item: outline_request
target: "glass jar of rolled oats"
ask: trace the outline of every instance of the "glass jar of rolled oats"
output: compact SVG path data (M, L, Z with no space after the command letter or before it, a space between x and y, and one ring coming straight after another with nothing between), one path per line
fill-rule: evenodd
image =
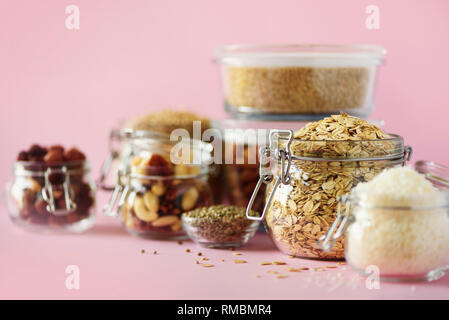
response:
M265 218L265 226L276 246L284 253L299 257L319 259L344 259L344 239L340 238L331 251L322 251L316 243L320 237L324 236L336 218L338 210L338 197L347 193L360 182L368 181L386 168L403 165L411 154L411 148L404 145L403 138L397 135L385 133L376 126L357 118L342 114L311 123L295 133L290 130L274 130L270 132L270 145L260 151L261 161L261 175L253 195L252 200L262 185L267 183L266 203L261 217L253 217L247 212L248 218L254 220ZM251 200L248 209L253 205Z
M213 205L213 195L209 183L209 177L211 158L211 144L189 139L181 142L158 138L150 139L134 140L131 146L133 155L125 168L118 173L118 181L110 200L103 210L106 215L113 216L120 215L125 229L132 234L148 238L163 239L179 239L187 237L182 229L181 215L185 212L204 206Z

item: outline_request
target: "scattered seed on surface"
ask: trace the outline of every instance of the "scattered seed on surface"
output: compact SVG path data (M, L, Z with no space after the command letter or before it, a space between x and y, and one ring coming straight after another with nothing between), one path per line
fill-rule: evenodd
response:
M273 264L276 265L285 265L288 264L282 261L273 261Z
M202 264L202 267L207 267L205 268L214 267L214 265L210 264Z
M276 278L283 279L288 277L288 276L284 274L280 274L276 276Z
M181 241L176 242L180 245L182 245L184 243Z
M189 249L184 250L188 253L192 251Z
M311 268L305 267L302 267L298 269L302 270L308 270Z
M337 268L337 266L331 265L327 265L326 268L333 269Z
M247 263L247 261L243 260L234 260L234 263L238 264L243 263Z
M242 255L242 253L236 252L234 252L233 255L238 256Z
M287 271L292 272L299 272L302 270L298 268L286 268Z
M200 252L197 253L198 256L202 256L202 253Z
M225 260L223 259L219 260L222 262L225 262Z
M145 252L144 248L143 250L142 248L141 253L144 254Z
M280 272L273 270L268 270L267 273L270 274L277 274Z
M341 265L346 265L346 262L339 262L336 264Z
M260 262L259 265L263 266L268 265L272 265L272 263L270 262Z
M206 261L210 260L209 259L205 257L204 257L200 260Z
M158 254L157 250L155 250L154 249L153 254L157 255L155 254Z

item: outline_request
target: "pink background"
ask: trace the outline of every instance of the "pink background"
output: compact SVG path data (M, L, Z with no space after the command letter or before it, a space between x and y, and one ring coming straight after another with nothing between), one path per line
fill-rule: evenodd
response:
M388 131L401 134L414 149L413 159L430 159L449 165L448 87L449 61L449 1L357 1L353 0L333 1L198 0L186 1L102 0L42 0L38 1L2 0L0 5L0 131L2 150L0 161L0 181L2 185L11 177L10 166L17 152L34 142L76 145L87 153L94 167L94 178L107 149L108 131L119 119L169 106L185 107L213 118L225 118L217 69L213 62L213 49L219 45L235 43L308 43L370 43L383 45L388 51L386 64L381 68L376 99L376 108L371 118L385 120ZM199 274L187 268L186 275L173 266L175 258L160 257L166 264L141 264L138 252L142 246L154 246L126 235L118 226L118 222L100 218L100 223L88 236L52 238L45 236L23 234L12 228L3 208L0 220L0 297L53 297L215 298L301 298L294 285L285 285L284 291L279 288L279 281L269 282L273 290L258 290L259 285L249 282L236 296L231 288L214 291L212 297L185 279ZM429 287L391 286L381 293L348 294L348 297L449 297L448 279ZM86 277L90 282L78 293L69 292L63 287L64 268L75 256L78 260L71 263L87 265ZM81 15L80 30L72 31L65 28L65 7L71 4L79 5ZM365 7L373 3L380 7L380 30L365 29ZM164 273L151 285L152 277L148 276L149 285L132 276L144 273ZM166 291L153 289L163 287L169 271L177 275ZM278 257L278 253L268 245L268 255L257 258ZM320 291L315 291L307 297L320 297ZM205 284L216 278L205 276Z

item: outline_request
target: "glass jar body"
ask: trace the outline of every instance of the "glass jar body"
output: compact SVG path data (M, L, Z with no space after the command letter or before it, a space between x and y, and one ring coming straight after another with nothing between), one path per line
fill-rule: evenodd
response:
M232 45L217 49L217 61L220 66L225 109L235 117L246 118L289 120L314 120L343 111L361 117L367 117L374 107L374 94L378 67L382 62L386 50L377 46L296 44L298 45Z
M147 149L151 151L154 150L163 154L168 154L172 144L167 141L169 136L161 133L145 130L117 129L113 129L110 133L109 144L110 151L102 166L98 183L101 189L107 191L113 191L116 185L123 182L118 181L119 173L128 170L132 158L139 155L143 150ZM214 198L214 202L218 203L223 201L226 192L223 188L221 181L224 173L221 165L211 164L209 170L209 176L208 178Z
M447 207L418 209L408 208L387 208L360 206L356 203L351 203L353 219L346 232L346 251L345 255L349 265L357 272L363 275L369 275L374 271L378 273L381 279L395 281L436 280L444 275L444 271L449 265L449 212Z
M275 193L266 214L265 226L272 239L278 248L286 254L306 258L333 260L344 259L344 238L339 239L332 250L328 252L321 250L316 241L326 234L337 215L338 203L337 198L349 192L356 184L370 180L384 169L403 164L403 159L395 160L357 161L328 161L294 160L290 167L291 179L289 184L280 184ZM274 184L274 180L268 186L267 195L269 195ZM274 168L276 177L280 168L280 164Z
M182 239L187 236L182 228L181 214L199 207L211 205L213 201L213 196L206 175L187 178L181 177L173 177L160 179L156 177L140 178L130 178L130 187L121 210L121 216L122 222L126 230L132 234L143 237L158 239Z
M89 175L89 169L85 163L69 163L49 167L42 164L19 162L14 164L14 179L7 187L6 195L10 216L13 222L25 228L38 231L56 231L81 232L90 228L94 224L96 190L94 184Z
M153 137L134 141L131 145L132 155L124 166L125 170L119 172L117 184L108 205L104 209L104 213L111 216L120 215L125 229L132 234L148 238L163 239L178 239L186 237L182 227L181 214L201 206L207 206L213 204L213 194L209 185L211 156L211 145L197 140L172 141L167 137Z

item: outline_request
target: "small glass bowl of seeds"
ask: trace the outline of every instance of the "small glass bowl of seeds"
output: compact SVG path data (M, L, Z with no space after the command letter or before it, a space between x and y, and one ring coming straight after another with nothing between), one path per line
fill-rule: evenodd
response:
M247 243L253 236L257 230L259 225L259 221L248 220L246 217L246 208L237 206L216 205L212 206L199 208L187 212L182 215L182 222L183 228L191 239L202 246L210 248L226 248L239 247ZM250 215L260 215L253 211Z

